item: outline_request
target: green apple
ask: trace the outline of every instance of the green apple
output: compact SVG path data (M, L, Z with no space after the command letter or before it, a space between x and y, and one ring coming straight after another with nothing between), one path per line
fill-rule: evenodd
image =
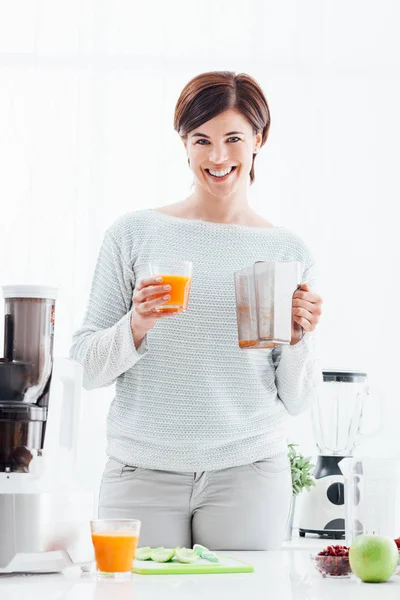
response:
M349 552L349 560L352 571L364 582L378 583L387 581L394 573L398 564L399 556L397 545L391 537L372 534L364 534L356 537L350 547Z

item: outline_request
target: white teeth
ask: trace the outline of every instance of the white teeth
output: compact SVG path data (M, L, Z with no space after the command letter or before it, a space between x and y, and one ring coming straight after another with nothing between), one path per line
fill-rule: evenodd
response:
M217 177L222 177L226 175L232 171L233 167L231 167L223 171L215 171L209 170L209 173Z

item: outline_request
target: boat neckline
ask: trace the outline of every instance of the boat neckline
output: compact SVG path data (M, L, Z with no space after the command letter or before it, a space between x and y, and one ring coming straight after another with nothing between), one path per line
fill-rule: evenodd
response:
M211 221L200 219L190 219L167 214L168 213L164 213L157 209L146 209L153 213L155 213L166 219L172 220L176 222L179 222L191 224L198 224L210 226L214 226L218 228L238 228L247 230L262 231L272 231L281 230L285 228L281 226L262 227L247 225L232 223L223 223Z

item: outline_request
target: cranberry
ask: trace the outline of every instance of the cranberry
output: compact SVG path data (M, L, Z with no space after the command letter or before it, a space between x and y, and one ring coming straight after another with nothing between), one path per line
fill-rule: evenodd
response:
M323 575L336 576L340 576L347 575L351 570L348 557L349 549L347 546L339 545L330 545L316 555L316 564L317 568Z

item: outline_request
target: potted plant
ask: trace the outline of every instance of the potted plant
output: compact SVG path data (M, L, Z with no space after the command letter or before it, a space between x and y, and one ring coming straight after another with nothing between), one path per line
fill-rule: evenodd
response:
M288 444L288 454L290 462L292 481L292 496L290 510L287 524L286 541L291 540L292 536L293 521L295 508L295 503L297 495L304 489L308 490L315 485L315 481L311 471L315 465L310 462L311 457L305 457L296 450L297 444Z

